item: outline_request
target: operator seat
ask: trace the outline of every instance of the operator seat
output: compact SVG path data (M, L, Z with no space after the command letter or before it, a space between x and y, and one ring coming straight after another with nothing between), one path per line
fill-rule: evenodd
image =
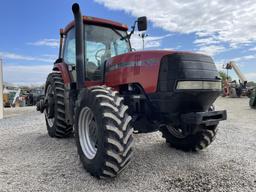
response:
M106 49L105 53L101 56L101 66L99 67L102 67L105 61L109 59L110 57L111 59L111 50L110 49Z
M95 71L97 71L97 67L98 68L96 64L94 62L88 61L87 62L87 68L86 66L87 71L88 79L92 80L96 79L94 78L95 74Z

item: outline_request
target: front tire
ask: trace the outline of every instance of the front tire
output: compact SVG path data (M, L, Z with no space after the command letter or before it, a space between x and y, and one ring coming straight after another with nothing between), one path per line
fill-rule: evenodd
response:
M123 104L123 98L118 96L117 92L111 90L111 89L104 86L96 86L96 87L81 90L76 104L75 117L75 136L79 155L83 165L87 171L97 178L114 177L122 171L127 166L131 159L132 155L133 139L132 135L133 129L130 124L131 118L127 112L128 107Z

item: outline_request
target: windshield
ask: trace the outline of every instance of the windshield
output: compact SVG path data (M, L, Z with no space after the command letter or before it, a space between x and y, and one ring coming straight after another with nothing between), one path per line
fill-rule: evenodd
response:
M102 65L102 61L103 62L111 57L126 53L130 51L129 43L125 40L121 40L122 36L126 36L126 32L100 26L90 25L85 26L86 51L86 57L88 61L88 62L92 62L97 65ZM118 31L118 33L114 32Z
M86 69L87 77L93 79L98 78L94 76L99 73L105 61L112 57L129 52L130 50L130 45L128 40L124 38L128 32L115 29L100 26L92 25L85 25L84 29L85 33L85 42L86 46L85 50L86 52L85 54L87 62ZM68 64L76 64L75 45L75 29L73 28L68 32L65 43L64 54L64 61Z

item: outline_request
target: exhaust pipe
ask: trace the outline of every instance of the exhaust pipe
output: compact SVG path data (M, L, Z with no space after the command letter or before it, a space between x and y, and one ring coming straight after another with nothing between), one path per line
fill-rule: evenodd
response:
M80 9L79 4L75 3L72 6L72 10L74 15L75 25L75 29L76 47L76 67L77 85L77 89L80 89L84 87L85 75L85 55L84 34L83 18Z

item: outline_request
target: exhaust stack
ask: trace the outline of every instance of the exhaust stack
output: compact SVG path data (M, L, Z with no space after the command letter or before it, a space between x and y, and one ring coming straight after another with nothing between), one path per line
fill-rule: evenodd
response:
M84 33L83 18L80 9L79 4L75 3L72 6L72 10L74 15L75 27L76 48L76 67L77 85L77 89L80 89L84 87L85 75L85 56L84 37Z

